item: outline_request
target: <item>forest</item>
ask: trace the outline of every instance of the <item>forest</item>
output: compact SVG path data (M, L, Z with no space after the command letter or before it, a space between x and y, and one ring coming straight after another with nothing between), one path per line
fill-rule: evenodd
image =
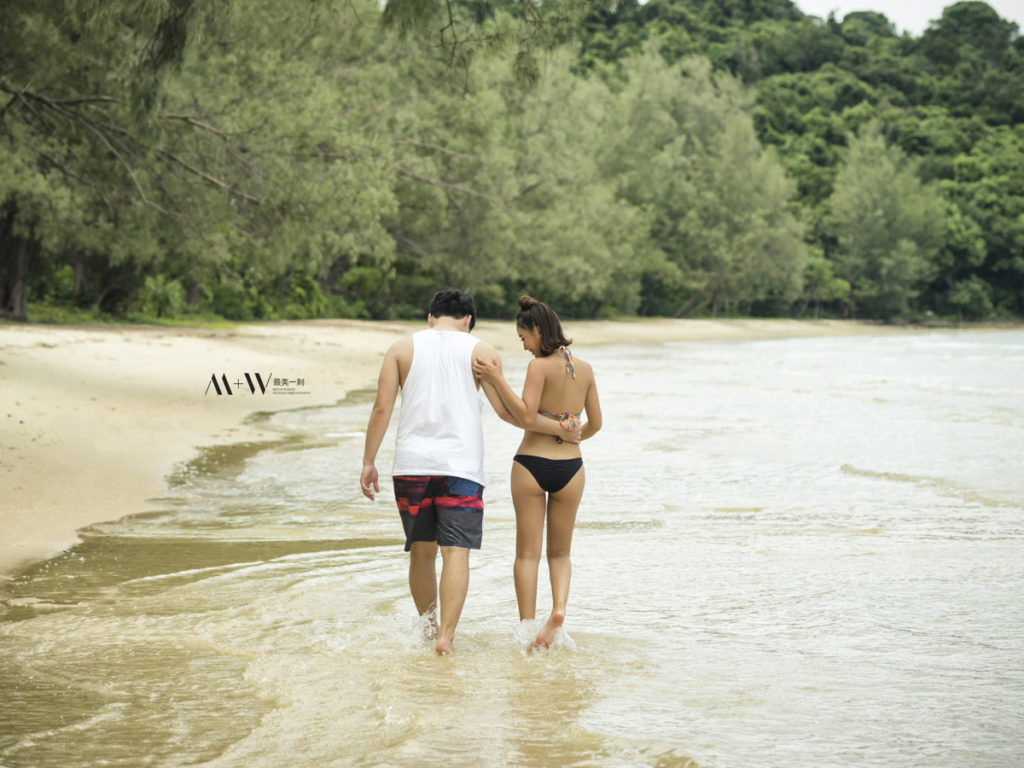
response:
M899 33L883 14L864 12L823 19L806 15L787 0L540 0L139 0L5 0L0 5L0 316L19 321L155 321L420 317L433 290L453 285L473 292L483 317L509 317L524 291L551 303L566 317L693 316L842 317L900 322L1009 319L1024 316L1024 36L983 1L951 3L919 37Z

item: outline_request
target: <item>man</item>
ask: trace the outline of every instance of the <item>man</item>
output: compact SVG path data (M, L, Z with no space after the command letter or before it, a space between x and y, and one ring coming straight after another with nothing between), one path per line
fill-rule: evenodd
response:
M409 585L419 616L428 617L437 636L435 649L438 654L448 655L469 587L469 550L481 548L483 505L483 439L478 382L471 369L474 359L498 360L494 347L469 334L475 325L475 306L471 295L454 289L435 293L428 310L428 328L397 341L387 351L379 375L377 395L368 423L360 482L363 494L373 501L380 488L375 459L388 427L398 391L402 389L402 402L392 474L396 499L406 535L405 550L410 552ZM505 412L496 389L485 383L484 390L494 409ZM439 588L434 567L439 548L443 560ZM554 435L558 424L537 427ZM440 596L440 627L433 617Z

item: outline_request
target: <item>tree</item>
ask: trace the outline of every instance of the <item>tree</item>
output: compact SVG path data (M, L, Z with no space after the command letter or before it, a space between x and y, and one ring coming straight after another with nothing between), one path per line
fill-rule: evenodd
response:
M388 271L395 247L386 223L397 212L395 150L390 132L381 129L381 95L393 90L398 71L379 62L386 40L370 33L361 18L374 12L369 3L280 4L269 0L245 0L245 13L238 13L206 37L204 44L188 50L180 76L166 87L165 117L186 125L193 137L176 151L182 161L234 184L230 189L207 183L201 196L180 188L179 199L188 199L200 237L176 240L177 273L201 284L204 292L248 293L254 287L268 298L254 305L253 313L279 314L285 306L319 301L306 280L314 279L323 291L344 293L337 279L355 265ZM347 295L353 304L367 297Z
M648 281L647 311L685 316L709 306L713 312L776 297L790 301L798 295L805 251L801 227L787 206L795 190L772 153L764 152L757 140L749 114L749 97L735 79L723 74L713 76L706 60L687 60L681 67L668 65L650 45L642 55L628 60L623 68L629 79L620 95L619 120L605 172L619 179L619 195L650 214L652 244L662 252L665 262L651 262L659 281Z
M990 304L1001 312L1018 314L1024 311L1024 125L1013 129L1002 127L992 130L974 145L970 152L958 155L953 162L953 178L942 181L942 188L956 214L950 221L943 264L946 271L949 299L958 310L973 316ZM963 281L974 287L968 291L957 291L957 285ZM981 290L989 298L978 302Z
M570 313L592 317L601 312L632 313L638 307L642 274L654 258L645 233L646 218L638 207L616 195L615 181L602 162L611 148L608 126L617 106L613 94L600 80L576 77L571 72L572 57L568 50L548 56L543 78L528 92L505 84L505 111L510 117L505 142L515 155L514 182L517 237L509 256L517 287L545 296Z
M88 293L103 310L120 306L151 277L163 272L187 285L189 303L227 291L249 296L254 286L278 283L281 301L291 301L288 284L303 272L323 279L338 260L389 260L391 242L380 220L394 209L388 140L368 138L364 128L377 109L375 70L360 71L344 65L383 45L357 18L374 10L369 3L280 4L261 0L239 0L240 12L221 16L213 0L177 0L162 6L141 2L118 5L116 12L69 0L41 5L18 1L3 6L0 25L4 38L0 89L10 97L0 114L0 152L8 161L0 178L0 203L5 213L0 254L6 311L23 318L27 254L52 271L68 259L96 265L83 277L106 281ZM204 33L204 46L190 45L197 29Z
M512 71L519 83L535 83L539 72L539 58L544 52L572 39L585 5L577 0L548 0L544 3L509 0L471 0L467 2L420 0L386 0L380 19L385 27L396 30L405 38L414 38L450 66L465 68L478 56L497 49L515 47L515 54L511 57Z
M155 165L161 161L160 153L150 151L161 118L154 115L162 76L179 63L188 40L195 30L216 16L218 5L207 0L180 0L156 7L144 2L122 3L114 10L69 0L43 4L14 0L0 5L0 93L6 101L0 108L0 152L5 170L0 177L0 204L4 212L4 224L0 231L0 312L24 319L28 274L44 272L59 246L82 258L114 231L140 235L144 218L151 224L169 213L164 199L154 193ZM153 242L144 238L113 258L142 257L154 253ZM100 300L125 283L124 275L114 275L98 293Z
M950 5L943 10L942 16L923 33L919 42L919 48L936 79L935 101L944 104L954 114L963 116L978 115L991 124L1012 124L1024 120L1024 80L1021 76L1020 55L1011 45L1018 33L1017 25L1004 20L987 3L968 0Z
M851 141L848 154L837 176L831 206L840 247L836 259L839 274L851 285L850 312L889 320L909 313L912 301L936 272L934 260L941 244L944 206L936 192L922 184L916 176L915 166L898 147L887 145L876 123L870 123Z

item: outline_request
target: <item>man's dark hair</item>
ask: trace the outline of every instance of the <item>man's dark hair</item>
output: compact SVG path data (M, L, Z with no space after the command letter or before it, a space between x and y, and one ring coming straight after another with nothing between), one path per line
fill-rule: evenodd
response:
M453 289L439 290L432 299L427 312L436 318L443 316L447 316L459 319L469 315L471 318L469 327L471 331L475 325L476 315L475 303L472 296L468 293Z

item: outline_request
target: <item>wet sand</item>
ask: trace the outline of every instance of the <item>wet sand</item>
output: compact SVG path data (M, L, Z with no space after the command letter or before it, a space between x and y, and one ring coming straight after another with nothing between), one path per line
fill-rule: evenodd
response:
M275 438L245 418L255 412L335 403L353 390L373 387L385 348L403 335L424 327L420 322L317 321L243 324L224 330L129 325L111 326L0 325L0 577L8 576L26 564L56 554L77 542L77 531L86 525L152 509L175 465L194 457L199 447ZM580 348L594 344L829 336L907 331L865 323L841 321L744 320L654 320L566 322L566 331ZM479 322L475 333L505 354L519 351L519 343L509 322ZM275 389L270 380L266 392L259 391L254 375L289 380ZM233 393L218 395L210 383L215 374L221 387L226 376ZM258 392L251 393L244 374L252 376ZM359 467L351 467L355 483Z

